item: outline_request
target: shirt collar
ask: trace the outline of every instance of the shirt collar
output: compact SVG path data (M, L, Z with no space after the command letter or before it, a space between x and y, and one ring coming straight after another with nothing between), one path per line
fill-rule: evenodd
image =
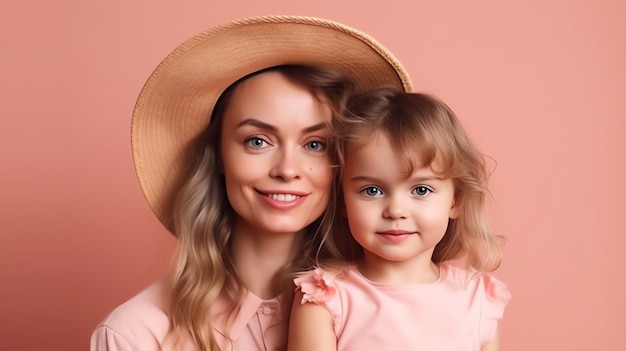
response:
M246 291L241 303L240 311L231 320L233 324L228 325L229 319L229 310L232 303L230 299L223 294L221 294L212 306L211 310L213 325L213 329L227 339L233 342L236 341L260 308L266 304L270 304L276 308L276 313L282 316L282 300L281 296L268 300L264 300L250 292Z

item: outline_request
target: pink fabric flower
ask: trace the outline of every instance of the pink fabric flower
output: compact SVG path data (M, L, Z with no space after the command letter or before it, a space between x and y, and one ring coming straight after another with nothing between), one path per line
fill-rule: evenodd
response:
M318 268L300 276L294 280L294 282L298 288L302 291L303 295L301 302L302 304L309 302L319 304L327 301L335 294L336 290L333 281L334 276Z

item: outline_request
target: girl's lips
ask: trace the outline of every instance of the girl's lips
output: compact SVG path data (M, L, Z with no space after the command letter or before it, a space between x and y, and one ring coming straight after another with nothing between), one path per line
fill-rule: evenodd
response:
M391 242L396 243L403 241L415 234L417 233L415 232L404 231L398 230L393 230L389 231L377 232L377 234L381 236L386 239L386 240Z
M397 230L390 230L386 231L383 231L377 232L378 234L385 235L401 235L414 234L417 232L413 231Z

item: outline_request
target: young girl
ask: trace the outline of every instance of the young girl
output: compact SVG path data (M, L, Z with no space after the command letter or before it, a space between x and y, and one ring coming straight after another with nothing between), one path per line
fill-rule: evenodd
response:
M385 83L410 90L410 82L402 67L389 52L365 34L331 21L302 17L260 17L241 20L215 28L189 39L168 56L149 78L135 106L132 125L132 145L136 172L147 201L161 222L178 237L178 245L172 271L167 278L157 281L110 313L91 335L91 350L173 350L272 351L286 349L288 313L291 305L293 272L311 266L310 253L318 249L314 234L326 231L333 216L335 163L327 149L331 135L328 127L354 89L363 91Z
M341 158L345 160L341 182L343 197L343 214L356 245L353 250L339 250L338 246L350 236L347 231L338 230L324 240L325 251L336 252L336 261L322 261L322 266L295 279L297 290L290 321L289 350L447 350L498 350L497 324L510 297L507 286L485 272L494 270L500 265L501 251L498 239L488 228L484 205L486 173L483 158L472 144L452 111L442 102L429 95L407 93L391 88L382 88L353 97L348 105L347 114L335 121L337 132L343 141L339 148Z

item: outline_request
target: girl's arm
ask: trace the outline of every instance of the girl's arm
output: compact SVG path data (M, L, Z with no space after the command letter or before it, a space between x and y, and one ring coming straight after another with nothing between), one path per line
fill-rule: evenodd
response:
M313 303L301 303L302 297L302 292L297 291L294 298L289 325L288 346L288 351L336 351L337 340L334 331L332 317L329 311L317 304Z
M496 329L496 333L493 339L484 344L481 348L481 351L499 351L499 333Z

